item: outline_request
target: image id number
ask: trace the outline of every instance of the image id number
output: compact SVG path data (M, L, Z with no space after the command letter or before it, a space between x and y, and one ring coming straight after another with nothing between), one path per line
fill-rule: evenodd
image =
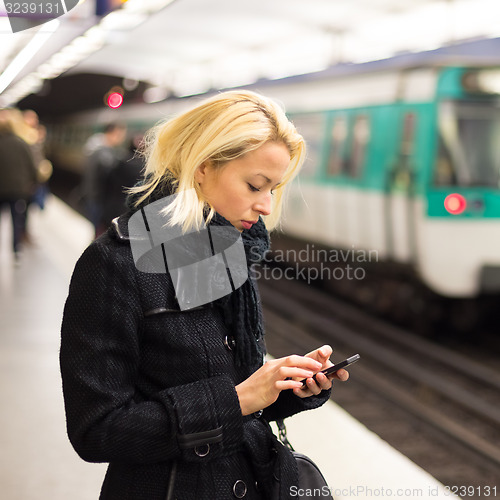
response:
M497 486L445 486L445 489L448 494L453 494L457 495L461 497L482 496L487 497L497 497Z
M61 13L60 9L59 2L16 2L14 3L5 3L5 6L7 14L49 14L47 15L55 14L57 15Z

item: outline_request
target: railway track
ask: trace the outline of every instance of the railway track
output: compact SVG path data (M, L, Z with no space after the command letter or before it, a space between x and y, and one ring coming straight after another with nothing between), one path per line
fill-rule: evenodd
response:
M338 383L333 398L366 425L433 475L446 485L496 486L499 478L500 456L500 371L483 365L459 353L380 320L354 307L302 283L288 280L259 280L266 321L268 349L273 356L281 356L293 352L306 352L328 342L335 349L333 359L338 361L358 352L363 359L352 368L350 383L343 385Z

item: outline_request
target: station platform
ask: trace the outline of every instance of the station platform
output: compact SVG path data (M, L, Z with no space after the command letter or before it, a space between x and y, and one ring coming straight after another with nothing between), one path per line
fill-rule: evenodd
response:
M85 463L74 452L67 438L58 359L61 318L70 278L75 262L92 238L93 231L90 224L52 195L43 212L35 209L30 212L29 227L34 243L23 250L18 263L12 257L9 213L4 212L0 220L0 396L2 403L0 418L0 498L7 500L97 500L107 465ZM296 450L308 455L319 465L331 487L335 499L404 498L435 499L451 496L440 483L354 419L332 401L320 409L298 415L287 420L288 436Z

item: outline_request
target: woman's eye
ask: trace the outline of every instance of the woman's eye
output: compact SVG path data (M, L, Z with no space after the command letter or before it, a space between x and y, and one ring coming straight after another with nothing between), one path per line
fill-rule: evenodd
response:
M261 189L257 188L249 183L248 184L249 188L251 191L256 192L261 191L259 190Z

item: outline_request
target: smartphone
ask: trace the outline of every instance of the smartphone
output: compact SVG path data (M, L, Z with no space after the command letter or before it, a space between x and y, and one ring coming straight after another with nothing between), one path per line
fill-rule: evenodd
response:
M360 354L356 354L338 363L333 365L326 369L321 371L323 373L326 375L329 375L334 373L340 369L345 367L353 363L354 363L360 359ZM304 386L305 384L307 379L303 379L302 382ZM315 378L316 375L315 375L311 378Z

